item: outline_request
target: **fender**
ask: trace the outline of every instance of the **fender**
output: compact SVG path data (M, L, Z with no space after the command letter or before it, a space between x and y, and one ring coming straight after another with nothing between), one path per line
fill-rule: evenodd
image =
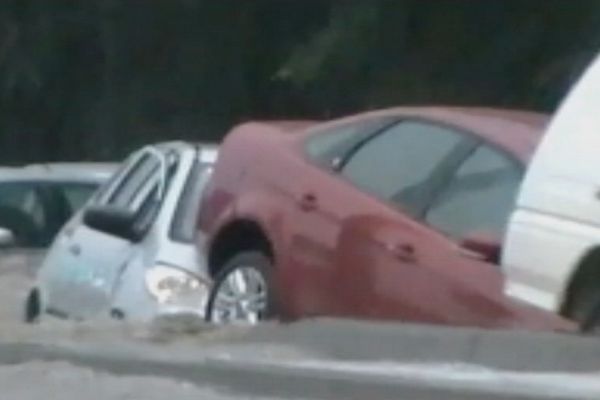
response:
M216 219L206 247L208 251L213 247L215 239L230 225L238 221L247 221L255 223L265 233L271 244L275 258L279 262L275 263L280 265L279 260L283 260L284 250L284 244L282 240L284 230L283 217L283 213L281 209L281 201L271 193L252 191L254 192L245 192L243 196L230 203Z

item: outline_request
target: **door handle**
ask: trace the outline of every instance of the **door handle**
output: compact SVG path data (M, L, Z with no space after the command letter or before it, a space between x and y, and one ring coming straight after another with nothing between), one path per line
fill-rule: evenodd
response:
M311 193L305 193L299 198L298 203L298 205L300 209L306 212L315 210L317 208L318 204L317 198L315 194Z
M458 247L458 253L462 256L464 257L482 261L485 261L486 259L485 255L482 254L469 249L467 249L461 246L462 247Z
M75 256L79 256L81 253L81 246L77 244L71 244L68 248L68 250L71 254Z
M398 260L403 262L412 263L416 262L416 254L415 249L413 245L408 243L399 243L395 244L388 244L386 247L389 252Z

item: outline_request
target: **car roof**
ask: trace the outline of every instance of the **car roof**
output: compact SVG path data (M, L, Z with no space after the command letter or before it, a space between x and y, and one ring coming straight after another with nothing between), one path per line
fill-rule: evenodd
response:
M391 117L423 119L436 122L454 127L460 130L471 132L486 141L501 147L524 162L529 160L538 144L549 121L550 116L539 112L495 108L473 107L423 106L397 107L383 110L367 112L319 124L317 129L327 128L351 122L378 116L382 117L387 116ZM306 133L313 132L310 128Z
M300 130L306 129L317 124L322 121L308 120L269 120L267 121L254 121L257 123L271 127L286 132L296 132Z
M150 144L149 146L151 146L161 150L173 150L177 151L194 150L206 149L209 150L216 150L219 148L219 144L214 142L203 142L181 141L164 141Z
M199 160L206 163L214 163L218 155L219 147L219 143L209 142L198 142L176 141L166 141L152 144L150 145L162 151L167 151L171 150L179 152L188 151L196 151Z
M47 163L31 164L18 167L4 167L0 166L0 181L38 181L61 182L65 181L83 183L102 183L112 175L118 167L119 163L101 162L58 162L54 163Z

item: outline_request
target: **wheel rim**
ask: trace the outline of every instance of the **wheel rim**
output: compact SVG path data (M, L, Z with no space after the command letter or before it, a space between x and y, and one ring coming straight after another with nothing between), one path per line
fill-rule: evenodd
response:
M224 278L216 289L211 312L211 322L222 324L255 324L264 318L267 307L267 285L262 273L255 268L250 266L240 266L232 271Z

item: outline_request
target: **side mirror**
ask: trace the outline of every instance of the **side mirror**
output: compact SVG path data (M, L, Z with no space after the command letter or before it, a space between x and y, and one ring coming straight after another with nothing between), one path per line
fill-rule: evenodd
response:
M131 241L136 241L140 239L141 234L135 226L136 214L130 210L109 206L95 206L89 208L84 212L83 219L84 224L90 228L104 233Z
M16 244L16 239L13 232L10 230L6 228L0 227L0 248L5 248L13 246Z
M470 252L484 260L491 263L498 264L500 260L501 248L501 239L500 239L494 235L486 233L473 233L465 236L460 243L460 247L468 252Z

